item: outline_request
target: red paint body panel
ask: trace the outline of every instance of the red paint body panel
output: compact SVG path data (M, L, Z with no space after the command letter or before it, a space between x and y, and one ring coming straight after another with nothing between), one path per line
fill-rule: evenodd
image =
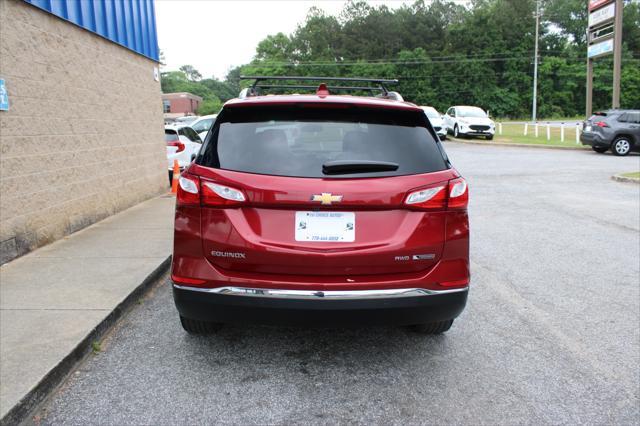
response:
M459 287L467 285L469 278L468 246L469 240L467 211L415 211L403 205L406 194L415 188L456 178L460 175L453 169L428 174L364 179L325 179L278 177L211 169L193 164L188 171L189 175L199 175L202 180L210 180L242 190L247 195L247 202L240 207L227 208L180 206L176 208L173 268L174 275L204 280L202 287L216 287L232 285L265 288L335 290L399 288L416 287L434 289L447 288L442 283L457 283ZM356 215L356 241L352 243L300 242L294 239L295 210L353 210ZM327 192L344 195L339 208L311 202L311 194ZM243 259L211 256L213 251L246 253ZM434 259L397 261L396 256L412 256L418 254L432 254Z
M229 108L258 106L270 106L300 104L305 104L313 107L332 106L345 106L343 107L355 106L375 108L398 109L412 111L422 111L419 107L411 103L379 98L342 95L338 96L332 95L327 96L309 95L282 95L278 96L259 96L240 99L232 99L225 103L224 107Z
M449 182L461 176L452 168L431 173L395 176L358 178L307 178L265 175L218 169L192 164L185 172L186 177L202 184L210 181L242 192L245 201L226 206L176 205L172 275L186 279L180 285L208 288L227 286L303 290L351 290L413 288L443 290L469 285L469 225L466 207L458 210L443 208L431 210L407 203L407 195L425 187L443 186L448 192ZM355 215L355 242L303 242L295 240L295 211L318 211L353 211ZM413 104L382 99L345 96L286 95L254 97L228 101L224 108L241 108L254 106L281 105L336 107L362 106L412 111L422 111ZM327 206L312 201L312 195L327 193L343 196L339 203ZM213 252L240 253L239 257L214 255ZM416 260L415 255L428 255Z
M328 209L316 203L310 203L311 195L326 192L344 195L342 201L329 209L347 209L351 207L382 209L389 209L403 206L404 198L412 189L453 179L460 176L454 168L427 174L372 178L335 179L301 178L244 173L210 168L192 164L189 169L189 173L200 177L204 180L210 180L242 190L247 197L247 205L254 205L285 208L294 206L309 209Z

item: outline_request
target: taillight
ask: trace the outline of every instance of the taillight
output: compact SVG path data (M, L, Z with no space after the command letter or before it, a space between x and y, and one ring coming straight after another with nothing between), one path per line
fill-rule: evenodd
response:
M448 209L466 209L468 204L468 189L466 181L461 177L449 181L449 197L447 205Z
M199 178L190 176L180 176L179 181L177 194L176 199L178 205L200 205L199 182Z
M182 205L224 206L230 206L239 204L245 201L246 199L242 191L210 181L201 181L198 177L189 175L184 175L179 178L179 182L177 196L177 204Z
M599 122L595 122L594 125L599 127L606 128L604 127L609 127L609 126L606 122L602 121L597 121Z
M185 147L185 146L182 142L178 141L167 141L167 146L177 147L177 153L184 151Z
M419 189L408 194L405 203L408 206L422 210L442 210L446 209L455 210L463 210L467 208L468 202L468 188L465 180L461 177L449 181L448 183Z
M226 186L215 183L214 182L202 181L201 190L202 188L202 204L205 205L214 206L233 205L241 203L245 201L245 197L242 191Z
M421 209L444 209L446 206L446 185L444 186L436 186L422 189L413 192L408 195L406 200L406 204Z

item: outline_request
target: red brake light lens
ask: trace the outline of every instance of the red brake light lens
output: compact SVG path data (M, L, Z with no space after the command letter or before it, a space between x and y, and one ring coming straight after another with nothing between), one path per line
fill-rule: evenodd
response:
M185 146L182 142L178 141L167 141L167 146L170 146L177 147L177 151L178 153L184 151L185 147Z
M594 125L600 127L609 127L609 126L606 122L602 121L597 121L599 122L595 122Z
M171 276L172 281L178 284L195 285L200 285L206 283L206 281L201 279L192 278L179 276L172 273Z
M194 205L217 206L231 206L243 203L246 199L242 191L237 189L209 181L200 180L197 176L186 175L182 175L179 180L177 195L177 203L180 205Z
M467 208L468 204L468 187L466 181L461 177L449 181L449 190L448 209L459 209L463 210Z
M422 210L463 210L467 208L468 202L468 189L466 181L462 177L451 180L446 183L420 189L409 193L405 201L408 206Z
M179 177L178 188L176 198L178 205L200 205L200 200L199 187L200 185L198 177L188 176L183 175Z
M410 193L407 197L405 203L410 206L421 209L430 210L440 210L446 208L446 200L447 194L446 185L435 186L424 188Z
M202 204L212 206L223 206L236 205L244 202L246 199L242 191L231 187L208 181L202 181L201 185L202 193Z

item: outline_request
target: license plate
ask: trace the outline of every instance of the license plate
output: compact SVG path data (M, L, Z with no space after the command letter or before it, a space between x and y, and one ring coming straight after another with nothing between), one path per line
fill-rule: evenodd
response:
M355 241L355 212L320 212L300 211L295 214L295 241L320 242L351 242Z

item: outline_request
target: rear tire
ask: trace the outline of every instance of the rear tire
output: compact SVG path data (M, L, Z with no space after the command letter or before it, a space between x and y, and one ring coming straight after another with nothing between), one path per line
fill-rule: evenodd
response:
M609 149L606 147L600 147L592 146L592 150L598 153L604 153Z
M218 323L208 322L195 320L187 318L180 316L180 321L183 328L186 331L190 334L203 335L210 334L214 333L218 331L222 328L222 324Z
M628 138L624 136L620 136L614 140L611 146L611 150L614 155L619 156L626 156L631 150L631 142Z
M418 324L409 326L408 329L413 332L420 334L431 335L437 334L441 334L449 330L454 320L453 319L449 320L441 321L431 323L423 324Z
M486 135L486 140L493 140L494 136L492 135L488 135L487 137Z

